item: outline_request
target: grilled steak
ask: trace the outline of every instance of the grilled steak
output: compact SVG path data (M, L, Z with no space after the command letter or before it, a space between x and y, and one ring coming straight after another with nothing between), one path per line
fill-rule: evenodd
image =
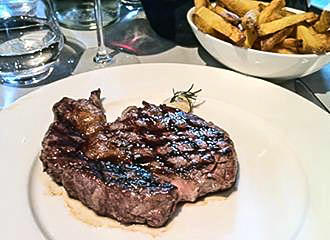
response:
M181 201L194 201L199 197L211 192L228 189L233 186L236 179L238 165L233 143L226 132L212 123L204 120L195 115L182 112L181 110L162 105L158 106L144 102L142 107L128 107L117 120L111 123L107 123L100 99L100 89L91 93L91 97L87 99L73 100L65 97L53 107L55 119L49 128L42 143L43 147L40 158L46 171L58 184L63 185L70 196L77 199L100 215L112 217L123 223L141 223L155 227L159 227L165 224L175 211L177 203Z

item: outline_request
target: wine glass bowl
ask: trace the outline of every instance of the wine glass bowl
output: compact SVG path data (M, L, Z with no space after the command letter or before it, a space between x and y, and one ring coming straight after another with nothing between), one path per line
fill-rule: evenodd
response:
M52 0L55 11L56 16L60 24L65 27L70 29L79 30L96 30L96 24L94 8L94 0ZM110 24L114 22L119 18L120 10L120 0L102 0L102 6L103 24L104 26Z

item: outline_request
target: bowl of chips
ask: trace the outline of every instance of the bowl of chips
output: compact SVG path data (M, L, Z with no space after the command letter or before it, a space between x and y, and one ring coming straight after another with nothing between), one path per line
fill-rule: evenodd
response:
M213 57L226 66L232 69L245 74L268 79L278 82L301 77L314 73L330 62L330 11L324 11L319 15L312 12L305 12L285 7L285 0L274 0L269 3L250 0L218 0L213 5L207 0L195 0L195 6L188 11L187 16L188 21L195 35L201 44Z

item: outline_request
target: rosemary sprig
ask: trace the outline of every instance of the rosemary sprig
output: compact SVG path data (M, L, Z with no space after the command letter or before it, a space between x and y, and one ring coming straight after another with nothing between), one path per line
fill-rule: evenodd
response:
M201 89L194 91L192 91L194 84L192 84L190 88L186 91L176 91L173 89L172 88L173 93L173 97L170 99L170 103L172 103L178 101L181 97L181 99L183 98L187 100L188 101L190 110L194 107L193 102L196 101L197 97L197 94L203 90Z

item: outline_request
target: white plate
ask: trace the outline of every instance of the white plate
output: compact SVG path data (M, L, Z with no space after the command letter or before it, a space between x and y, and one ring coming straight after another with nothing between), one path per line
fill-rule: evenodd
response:
M189 65L167 64L142 64L109 68L71 77L42 88L24 97L0 113L0 124L1 168L0 183L1 193L1 239L80 239L113 239L117 240L162 239L202 239L257 240L310 239L317 240L330 239L330 160L330 116L301 97L270 83L229 71L213 68ZM41 166L37 158L43 136L53 118L51 110L53 104L65 96L76 98L84 98L89 96L90 91L101 87L108 119L113 120L127 105L140 104L143 99L157 104L171 95L172 88L180 90L188 88L193 83L203 90L199 96L207 101L194 112L206 119L214 122L228 131L235 143L240 164L240 177L237 189L225 200L218 196L212 196L196 204L186 204L168 226L161 229L150 229L144 226L130 227L120 226L114 221L107 227L95 227L76 219L70 212L63 198L49 195L41 177Z

